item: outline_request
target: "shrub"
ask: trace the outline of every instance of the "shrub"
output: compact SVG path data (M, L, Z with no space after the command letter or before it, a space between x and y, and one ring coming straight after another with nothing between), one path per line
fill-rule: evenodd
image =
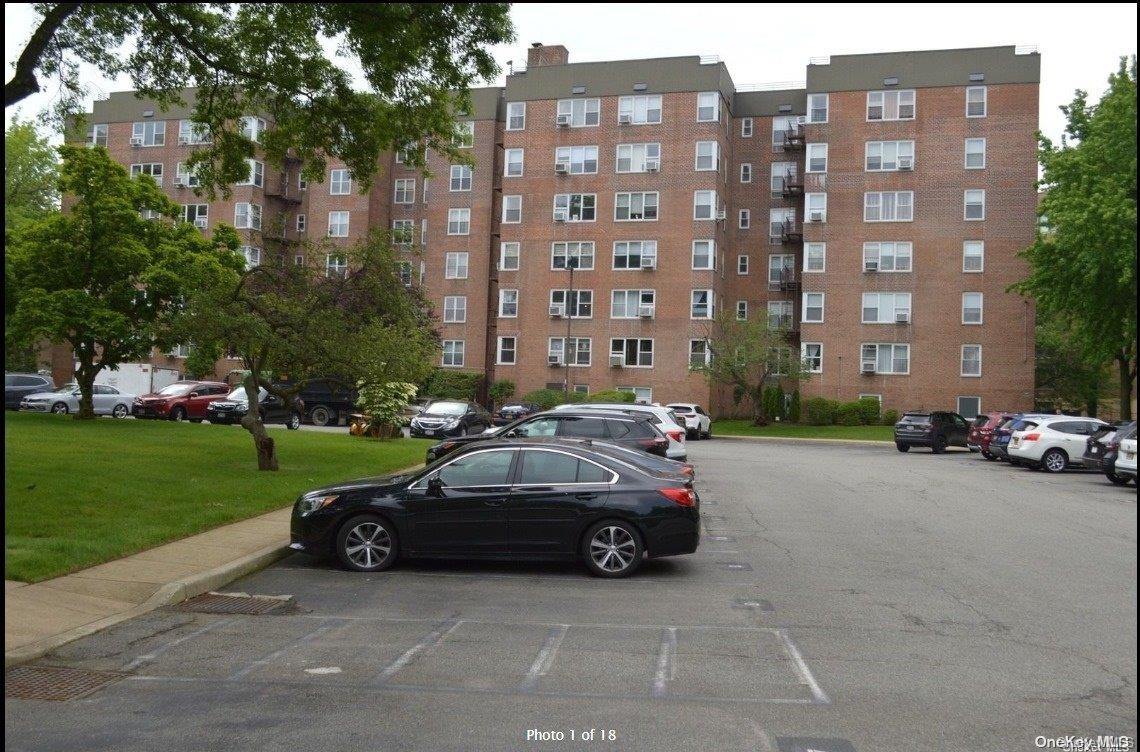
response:
M604 390L586 396L584 401L588 403L631 403L635 402L635 396L634 392L614 390Z
M861 407L860 402L849 402L840 404L836 412L836 421L839 425L848 426L856 426L861 424L862 420Z
M561 390L547 389L539 389L526 394L522 397L522 402L534 403L544 410L548 410L565 401L565 395Z
M762 393L762 404L765 417L772 419L776 419L781 417L782 409L782 394L778 386L772 386L764 389Z
M359 390L357 404L361 410L369 419L368 428L374 431L404 425L407 421L402 414L403 409L417 394L417 387L413 384L401 382L389 382L384 384L364 386Z
M440 368L436 368L426 379L419 392L421 396L437 399L450 399L475 400L483 382L483 374L471 373Z
M893 425L898 422L899 415L898 410L890 409L882 412L881 421L883 425Z
M800 390L799 392L798 388L793 391L791 398L789 410L789 419L794 423L799 423L802 416L802 408Z
M805 404L805 409L807 422L811 425L830 425L835 422L838 403L833 400L820 397L814 397L808 399Z
M501 379L493 383L489 389L488 395L496 406L501 406L515 394L516 386L513 381L506 379Z
M878 423L880 419L881 404L879 400L871 397L864 397L857 402L860 413L860 420L863 425L873 425Z

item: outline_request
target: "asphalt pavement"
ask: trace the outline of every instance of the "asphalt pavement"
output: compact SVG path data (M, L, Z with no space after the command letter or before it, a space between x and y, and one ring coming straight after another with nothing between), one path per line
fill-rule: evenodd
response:
M1036 749L1036 737L1136 735L1136 495L1092 473L1073 472L1055 476L989 463L965 452L897 454L893 446L801 444L717 440L690 443L706 532L696 555L647 562L635 577L613 582L590 577L580 565L541 563L403 562L387 573L362 576L297 554L224 590L295 597L295 611L276 615L217 615L161 610L65 646L35 664L123 673L124 677L82 698L61 702L7 699L5 739L8 750L504 750L756 750L837 752Z

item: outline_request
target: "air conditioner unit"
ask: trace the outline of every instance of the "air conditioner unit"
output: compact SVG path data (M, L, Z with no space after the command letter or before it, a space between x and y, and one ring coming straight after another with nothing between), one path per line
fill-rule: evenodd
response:
M640 268L644 270L651 270L656 268L656 256L642 256L640 260Z
M552 367L561 366L562 364L562 357L559 355L548 355L548 365Z
M208 220L204 218L198 218L193 221L194 227L201 229L206 229L208 225Z
M563 209L561 210L555 210L554 215L554 222L567 222L569 218L569 214L568 210Z
M620 113L619 116L619 124L625 125L629 125L633 123L633 118L632 114L628 113Z
M556 122L557 126L562 127L568 127L571 123L571 115L567 114L558 114L556 117Z
M132 137L129 142L132 147L139 147L143 145L143 138L139 137Z
M173 181L173 186L179 188L186 187L186 182L184 178L176 176Z
M898 324L910 324L910 312L896 312L895 322Z
M639 317L644 318L652 318L654 314L654 306L646 305L640 305L638 311Z
M809 213L808 221L817 223L822 222L824 216L823 212L814 211Z
M864 272L877 272L878 270L879 262L876 260L864 260Z
M658 172L660 168L660 160L645 160L645 172Z
M555 166L555 170L556 174L565 174L569 173L570 168L570 164L567 162L557 162Z
M178 145L190 145L190 136L178 136Z
M876 369L876 365L874 361L863 361L861 365L861 372L864 374L874 374Z
M560 318L565 316L565 306L561 305L551 305L549 308L549 315L553 318Z
M610 363L611 367L618 368L622 367L624 363L624 356L619 354L611 354L610 359Z
M725 210L721 210L716 213L716 221L722 221L726 220L727 215Z
M898 169L901 170L908 170L908 171L913 169L913 158L907 157L900 157L898 160Z

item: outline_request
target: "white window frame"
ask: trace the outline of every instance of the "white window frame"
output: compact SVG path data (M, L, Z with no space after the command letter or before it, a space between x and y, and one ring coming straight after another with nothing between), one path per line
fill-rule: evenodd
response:
M863 268L866 269L866 261L872 258L876 261L878 273L908 273L913 272L913 243L909 241L865 241L863 245ZM885 269L883 264L884 246L890 246L890 252L886 256L892 259L892 269ZM898 260L901 256L908 259L907 269L898 269ZM900 255L900 250L904 250L906 252Z
M616 337L610 339L610 356L620 355L623 362L623 368L635 368L648 369L653 368L654 349L654 339L642 337ZM630 362L630 343L634 343L633 352L633 362ZM642 363L643 356L647 356L648 363ZM648 342L648 350L644 349ZM620 349L616 348L620 342Z
M715 290L700 288L691 290L690 299L690 320L710 320L715 318ZM697 315L697 296L703 292L708 297L705 305L707 309L706 315Z
M348 237L350 225L350 212L345 210L335 210L328 213L328 237ZM343 226L343 232L334 232L334 228L339 228ZM343 215L343 224L339 220L341 215ZM333 221L335 216L337 221Z
M595 269L596 259L596 249L594 241L553 241L551 245L551 253L550 270L555 271L566 271L569 267L565 265L560 266L556 265L555 259L560 256L568 263L570 259L577 259L578 266L575 267L575 271L591 271ZM588 265L584 265L584 260L588 260Z
M740 168L740 182L743 184L748 184L752 183L753 172L751 163L741 163Z
M461 149L474 148L475 136L475 121L463 121L456 123L456 128L454 142L455 147Z
M161 187L163 183L164 165L160 162L155 163L135 163L130 165L130 174L132 179L142 175L147 175L153 178L158 186ZM155 168L157 168L157 176L155 173Z
M798 166L796 162L784 162L772 162L770 169L770 193L774 196L782 196L783 192L783 182L789 175L798 176L799 172ZM779 179L779 186L775 185Z
M718 171L719 163L719 145L717 141L695 141L694 160L694 171ZM709 161L707 166L702 166L702 159ZM702 148L707 151L711 150L711 153L706 154L702 154Z
M554 157L555 164L564 163L569 165L568 174L577 175L597 174L599 166L599 151L597 145L556 146ZM593 169L587 169L591 160L593 164Z
M657 252L657 240L622 240L613 242L612 269L619 271L641 270L641 259L647 257L654 258L654 268L656 268ZM638 252L632 255L630 247L634 244L638 244ZM625 266L618 266L618 258L625 258ZM636 256L637 260L636 264L631 263L630 256ZM618 248L622 246L620 254Z
M694 239L692 242L691 269L695 271L715 271L716 265L716 256L717 252L715 239ZM707 256L708 260L706 266L697 266L697 259L698 257L697 252L698 244L707 244L708 250Z
M182 204L182 215L186 221L192 223L199 219L206 219L208 224L209 212L209 204Z
M255 143L260 143L261 135L267 130L267 123L263 118L247 115L240 118L239 123L239 127L243 136Z
M689 369L706 367L711 364L711 350L708 339L689 339L689 348L688 365ZM694 363L694 356L697 356L698 362Z
M449 192L471 192L473 184L473 170L469 165L455 164L450 166L449 175Z
M261 205L250 202L239 202L234 204L234 229L262 230L262 218L263 214Z
M91 124L88 129L86 140L86 146L89 148L99 146L107 147L109 140L109 129L108 124Z
M893 343L865 342L860 345L860 365L865 358L865 352L866 348L871 347L875 348L875 373L878 375L891 375L906 376L910 374L910 367L912 361L910 347L910 343ZM891 353L890 358L891 366L891 370L887 371L879 370L879 350L884 347L891 347ZM898 371L894 370L895 362L895 352L896 348L902 348L906 354L906 371Z
M394 187L394 194L393 203L403 205L410 205L415 203L416 187L416 178L402 178L395 180Z
M963 243L963 250L962 269L963 273L983 273L985 266L985 244L984 240L965 240ZM975 257L980 260L979 268L975 269L967 268L967 259ZM980 247L980 253L968 253L972 246Z
M769 300L767 303L767 329L776 331L789 330L794 326L794 305L793 301L787 300ZM777 325L773 327L773 318L777 318ZM786 321L786 325L779 325Z
M828 143L808 143L805 148L805 160L804 162L806 174L825 174L828 170ZM820 159L818 155L813 156L813 151L822 151L822 158L823 164L822 169L814 169L812 166L813 159Z
M506 118L506 131L520 131L525 130L526 124L526 101L520 102L511 102L507 103ZM521 122L517 127L513 125L513 121L521 118Z
M295 217L295 231L298 233L305 233L307 230L307 215L304 213L298 213Z
M804 365L805 370L810 373L817 374L823 373L823 343L819 342L801 342L801 360ZM818 353L813 356L808 353L808 347L814 347L818 348Z
M752 117L746 117L741 119L741 138L749 138L753 137L754 131L754 121Z
M444 296L443 315L443 323L447 324L456 323L466 323L467 301L466 296L460 295Z
M866 292L862 294L861 305L861 323L867 325L896 325L896 317L898 313L904 312L911 316L913 309L913 294L909 292L888 292ZM868 302L869 298L874 298L875 320L866 319L866 312L869 307ZM890 302L890 309L885 308L882 304L888 297ZM890 311L884 317L884 311Z
M613 222L657 222L660 215L660 193L655 191L645 191L643 192L621 192L615 193ZM641 205L640 218L633 218L635 203L639 198ZM619 216L619 211L624 208L627 216L623 218ZM623 200L627 203L623 208L622 204ZM653 216L648 216L651 208ZM648 201L649 197L653 198L652 202Z
M407 246L411 245L414 239L415 229L415 224L414 220L408 219L397 219L392 221L392 240L395 245L403 246Z
M663 117L663 97L659 94L652 95L641 95L623 96L619 98L618 112L619 124L621 116L627 114L631 116L631 125L661 124ZM651 119L650 115L655 109L657 114L656 119ZM651 106L654 99L657 106Z
M552 218L559 208L564 208L567 213L566 223L592 223L597 221L597 193L562 193L555 194L552 212ZM593 215L590 219L582 219L586 209L586 197L592 198L592 205L590 209ZM579 201L578 212L578 218L574 218L574 197L578 197ZM565 207L559 207L559 203L565 197Z
M611 293L611 309L610 318L630 320L640 318L640 307L649 306L656 314L656 295L654 289L613 289ZM623 299L620 309L620 315L617 300L619 293ZM631 296L634 300L632 315L630 311L631 307L630 302Z
M801 323L808 323L813 324L820 323L824 323L825 313L826 294L824 292L804 291L802 295ZM819 310L819 319L808 318L808 309L817 307ZM809 302L814 295L819 297L819 306L809 305Z
M803 268L803 273L822 273L826 272L826 243L818 242L808 242L804 244L804 251L803 255L804 259ZM818 246L820 252L819 257L821 260L820 268L816 269L811 268L809 264L809 259L813 257L809 253L809 249L813 248Z
M445 255L445 270L444 278L449 279L460 280L467 279L469 274L469 252L447 252Z
M182 139L186 139L188 145L195 145L212 143L212 138L208 126L193 121L188 119L179 120L179 128L178 139L181 146Z
M829 94L825 93L816 93L807 95L807 117L806 122L810 124L824 124L829 122ZM823 97L823 119L816 120L814 116L816 110L821 109L813 105L813 99Z
M915 142L911 140L893 140L889 141L865 141L864 160L864 172L899 172L899 159L904 158L909 158L913 167L915 156ZM879 167L870 167L870 161L874 156L878 157ZM892 148L894 152L893 162L889 161L888 152ZM871 153L877 149L877 156Z
M978 170L986 168L986 143L987 139L982 136L977 138L968 138L964 139L964 169L969 170ZM969 158L971 154L970 148L971 142L980 142L981 148L980 152L981 158L981 165L969 165Z
M504 163L504 177L522 177L525 172L525 149L521 148L511 148L505 150ZM510 171L514 165L517 165L517 172ZM516 161L511 158L516 155L519 157Z
M660 170L661 162L661 144L657 142L648 142L644 143L625 143L616 145L615 160L615 174L622 174L646 173L646 161L651 160L656 160ZM629 168L622 170L621 165L623 159L629 161ZM628 150L628 156L623 156L623 150ZM650 155L651 150L655 151L656 155Z
M516 365L518 354L518 340L516 336L499 336L497 339L497 346L496 365ZM508 351L511 353L510 360L504 360L503 354ZM505 348L506 340L510 340L511 348Z
M693 217L694 221L716 221L719 205L717 191L713 190L695 190L693 194ZM707 205L708 207L709 216L705 217L699 216L702 208ZM707 203L701 201L702 196L710 199Z
M963 221L984 221L986 212L986 193L985 189L965 189L963 195ZM976 194L981 194L981 217L969 217L969 207L972 205L976 206L978 203L970 204L969 199L971 193Z
M519 290L516 288L500 288L498 302L498 318L517 318L519 306ZM509 314L507 306L513 306L514 312Z
M347 271L347 255L340 253L331 253L326 255L326 277L342 277Z
M239 247L239 251L245 260L247 270L253 268L261 264L261 255L262 249L258 247L247 245L243 245Z
M738 229L750 229L750 209L740 209L738 213Z
M156 121L152 120L144 121L134 122L132 126L132 134L131 139L142 139L141 147L159 147L165 145L165 131L166 122L161 120Z
M892 90L867 91L865 115L867 122L886 122L915 120L917 116L917 102L916 91L912 89ZM912 112L910 117L899 117L902 108L904 95L909 95ZM879 97L879 106L882 111L882 118L871 118L872 99ZM888 117L887 104L889 95L895 95L894 109L896 117Z
M915 191L870 191L864 193L864 212L863 219L864 223L903 222L910 222L914 221L915 199ZM894 217L883 219L883 197L888 195L893 196ZM909 205L910 217L903 219L898 219L900 204L899 200L900 196L909 196ZM868 211L871 207L871 196L877 197L877 207L880 219L868 219Z
M601 118L601 107L599 98L575 98L557 100L556 115L570 115L569 127L573 128L590 127L599 127ZM582 104L581 108L575 107L578 103ZM581 112L577 112L580 108Z
M349 195L351 192L352 179L350 171L345 168L339 168L330 170L330 176L329 189L330 195Z
M982 378L982 363L983 349L981 344L963 344L960 349L960 376L968 378ZM967 359L965 358L967 348L976 348L977 352L977 373L967 373L966 368Z
M748 302L743 300L736 302L736 320L747 320L748 316Z
M498 266L500 271L519 271L521 263L521 244L516 241L500 242L500 250ZM513 265L507 262L513 259Z
M586 337L572 336L568 338L562 337L548 337L548 355L557 355L563 366L586 368L591 367L592 357L592 337ZM581 356L585 354L585 362L580 362ZM573 355L572 360L566 356Z
M961 324L969 326L980 326L984 324L984 293L980 292L963 292L961 300ZM976 307L978 311L978 321L966 321L967 301L967 297L976 295L978 299L978 304Z
M986 118L988 111L988 87L984 86L972 86L966 87L965 96L965 116L968 118ZM971 114L970 110L971 98L971 92L975 92L981 90L982 96L981 100L982 110L980 114Z
M471 208L452 208L448 210L448 220L447 235L452 236L465 236L470 235L471 213Z
M697 122L719 122L720 118L720 96L719 92L713 91L701 92L697 94L697 106L696 110ZM712 109L711 117L702 117L701 114L702 109L708 109Z
M443 340L441 343L441 366L449 368L462 368L465 364L465 340L461 339ZM450 356L451 362L448 362Z
M817 192L805 193L805 206L804 210L805 216L805 224L813 211L822 213L822 223L827 223L827 193ZM822 203L822 206L812 206L813 203Z
M747 254L738 254L737 275L749 275L750 271L750 256Z
M515 195L503 195L501 224L517 224L522 222L522 212L523 198L520 193Z
M549 296L549 306L561 305L569 319L592 319L593 305L593 290L574 288L573 295L569 295L570 291L566 288L550 289ZM580 312L584 309L589 310L588 314L584 315ZM574 310L570 311L570 300L574 305ZM561 302L556 300L556 296L561 296Z

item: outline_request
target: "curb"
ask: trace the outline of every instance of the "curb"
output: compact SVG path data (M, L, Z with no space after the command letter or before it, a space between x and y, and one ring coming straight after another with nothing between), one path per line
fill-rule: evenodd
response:
M749 440L756 441L799 442L833 444L844 444L890 446L893 442L889 440L870 440L846 439L795 437L732 435L718 433L712 438L717 439Z
M174 604L224 585L247 574L257 571L277 561L291 553L286 539L251 554L208 571L166 584L145 602L133 608L44 639L5 652L5 669L38 658L63 645L164 606Z

